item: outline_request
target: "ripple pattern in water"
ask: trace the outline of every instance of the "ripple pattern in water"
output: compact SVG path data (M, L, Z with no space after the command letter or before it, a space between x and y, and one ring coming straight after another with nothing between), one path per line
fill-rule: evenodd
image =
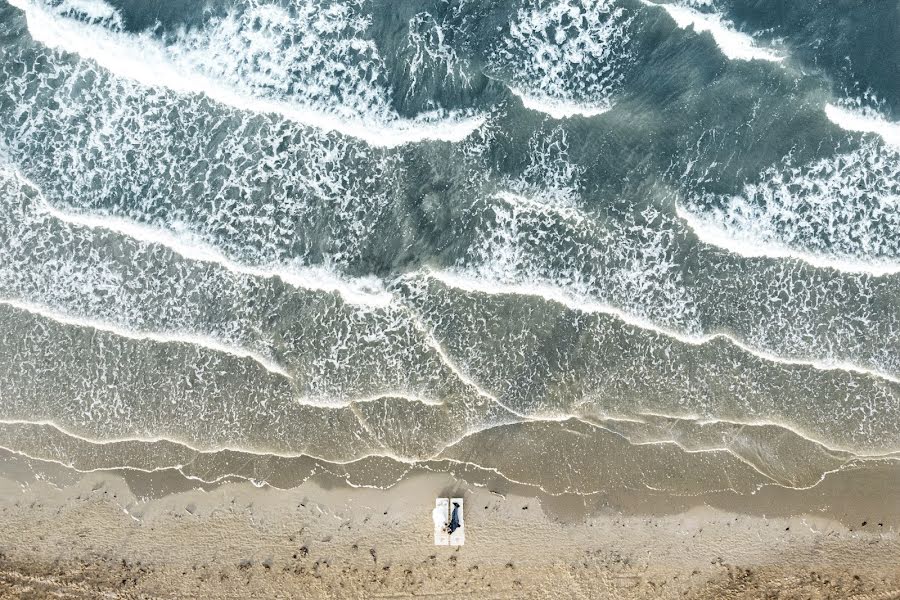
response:
M773 24L771 7L723 1L555 0L245 0L175 3L120 0L0 0L0 447L76 469L175 469L202 482L234 477L286 487L326 472L357 485L387 486L419 470L448 470L477 483L499 476L555 494L589 494L630 487L688 495L720 490L750 494L764 485L811 487L835 470L900 453L900 137L899 56L862 51L868 43L900 48L900 30L884 29L888 2L843 7L849 19L802 0Z

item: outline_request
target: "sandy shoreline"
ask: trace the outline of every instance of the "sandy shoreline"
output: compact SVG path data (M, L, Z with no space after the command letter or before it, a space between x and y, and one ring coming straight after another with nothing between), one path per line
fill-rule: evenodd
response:
M154 476L104 472L77 474L57 465L28 460L5 453L0 484L0 593L3 597L126 598L354 598L419 596L493 598L760 598L900 598L900 478L893 462L831 476L815 488L803 492L770 487L751 497L655 498L650 492L613 494L600 498L541 498L520 489L469 489L463 481L440 473L414 475L388 490L354 488L319 477L289 491L236 482L202 486L161 473ZM430 512L436 494L466 494L467 545L459 549L433 546Z

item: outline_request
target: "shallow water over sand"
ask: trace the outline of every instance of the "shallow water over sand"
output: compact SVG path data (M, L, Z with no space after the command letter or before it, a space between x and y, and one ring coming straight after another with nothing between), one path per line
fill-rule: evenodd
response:
M0 0L0 448L77 469L177 469L197 482L237 477L288 489L323 471L358 486L390 487L416 469L463 472L475 483L497 477L553 495L648 489L687 495L815 486L833 472L900 452L900 95L895 2L831 9L808 1L777 11L766 3L598 1L429 2L292 0L266 2L136 3L129 0Z

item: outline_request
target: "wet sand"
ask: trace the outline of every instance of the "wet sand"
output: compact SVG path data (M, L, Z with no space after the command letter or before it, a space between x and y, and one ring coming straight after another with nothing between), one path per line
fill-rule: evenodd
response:
M348 487L340 481L319 477L286 491L234 480L203 485L170 471L151 474L124 471L78 474L59 466L2 453L0 464L0 596L29 598L361 598L418 596L492 598L852 598L870 600L900 597L900 466L890 461L832 475L816 487L801 492L770 485L754 495L723 494L677 498L645 490L584 497L542 496L509 484L470 489L464 481L444 473L415 474L387 490ZM435 495L466 496L467 545L459 548L434 547L430 512Z

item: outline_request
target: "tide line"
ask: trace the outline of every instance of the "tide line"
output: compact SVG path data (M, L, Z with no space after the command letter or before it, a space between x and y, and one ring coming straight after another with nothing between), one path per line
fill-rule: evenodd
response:
M179 445L198 454L214 454L222 452L232 452L258 456L272 456L280 458L295 459L307 458L328 465L346 466L371 458L385 458L412 467L430 469L429 463L446 462L464 465L492 472L510 481L543 489L538 483L518 481L509 478L495 467L488 467L473 462L442 456L446 451L469 437L487 431L524 422L503 423L491 425L468 432L428 457L410 459L387 454L371 453L345 461L333 460L306 453L287 454L226 447L211 449L198 449L187 443L168 438L123 438L111 440L94 440L68 431L63 427L51 421L0 420L0 424L48 427L74 439L93 445L107 445L117 443L140 443L144 444L166 442ZM771 481L768 485L777 485L783 487L794 487L778 481L727 447L688 449L675 440L660 439L656 441L634 442L620 432L608 428L599 423L573 415L566 418L547 420L553 422L573 420L622 438L632 446L655 445L672 445L687 454L711 453L726 453L749 466ZM795 489L808 489L818 484L829 474L836 472L853 461L882 460L900 460L898 453L887 453L883 455L853 455L841 467L824 471L820 479L811 485ZM132 468L124 466L99 468L90 471L101 471ZM179 470L189 464L158 468L153 471L173 468ZM28 457L51 462L59 461L38 457ZM24 456L29 455L14 449L6 449ZM834 450L823 444L810 440L826 449ZM772 425L794 431L788 427L772 423ZM642 413L648 416L667 417L650 413ZM668 417L684 420L684 417ZM589 495L599 492L585 492ZM728 423L736 423L731 421L721 421ZM370 487L363 484L359 487Z
M29 460L59 465L80 474L105 473L116 471L128 471L151 474L169 471L176 471L188 481L194 481L207 485L215 485L230 479L235 479L249 483L257 488L265 486L275 489L291 489L277 486L268 481L229 472L221 474L212 479L206 479L200 476L188 474L186 470L192 464L163 466L150 469L125 465L113 465L86 469L75 466L75 464L52 458L34 456L22 451L0 445L0 449ZM401 475L387 486L380 486L353 482L348 475L327 468L335 463L313 459L315 463L309 473L292 483L292 487L298 487L316 475L321 471L325 471L338 478L344 479L345 484L352 488L360 488L385 490L401 482L411 472L412 466L407 467ZM122 507L134 520L141 521Z
M681 444L674 439L662 438L640 442L632 442L627 435L608 426L603 423L636 423L654 426L654 424L638 417L661 419L691 423L700 426L721 423L738 426L755 427L775 427L789 432L830 452L841 452L849 454L854 459L892 459L900 460L900 449L871 453L862 453L856 450L829 445L802 432L792 425L779 423L774 421L763 421L745 422L732 420L670 415L648 411L642 411L637 414L637 418L623 418L598 415L567 413L555 415L539 416L530 416L520 421L491 424L465 433L432 455L426 460L441 460L443 453L469 438L484 432L510 426L536 424L560 424L570 421L576 421L595 429L599 429L623 438L633 445L666 444ZM685 452L701 452L713 450L727 450L726 448L716 447L690 450L685 447Z
M268 481L255 479L232 473L224 473L211 480L207 480L195 475L188 475L184 470L191 464L161 466L150 469L126 465L110 466L87 469L81 469L73 463L53 458L35 456L20 450L0 445L1 449L27 459L58 465L83 474L123 470L150 474L172 470L176 471L188 480L197 481L206 484L214 484L231 477L249 482L257 487L261 484L273 487ZM588 496L603 492L602 490L590 491L565 490L561 492L551 492L538 483L517 480L505 474L498 468L485 466L473 462L447 457L437 456L417 461L397 461L409 467L393 484L400 482L410 471L413 467L419 467L426 470L435 471L428 463L443 462L459 465L493 473L511 483L535 488L550 496L558 496L566 493L579 496ZM327 465L346 466L369 457L364 457L345 462L331 461L304 454L284 458L308 458L323 465L313 466L328 470ZM54 424L48 422L39 424L52 427L65 435L94 444L102 445L114 442L92 442L82 437L70 434ZM378 486L359 484L353 484L345 478L348 484L354 487L385 489ZM194 450L198 454L214 453L220 451L207 452ZM0 421L5 424L19 424L19 422ZM315 474L315 470L304 481ZM184 446L192 450L189 446Z
M488 467L470 461L448 458L436 458L411 464L401 475L388 485L383 486L355 483L347 478L346 474L336 473L328 469L328 465L339 464L324 460L325 466L316 464L308 476L300 479L295 485L301 485L316 475L317 469L322 469L337 477L342 478L349 487L385 490L403 481L415 467L436 473L444 473L444 469L438 470L428 463L447 463L491 473L513 484L536 489L547 496L556 497L567 495L582 497L589 497L604 493L609 490L595 490L579 491L568 489L561 492L551 492L538 483L522 481L509 476L496 467ZM265 480L260 480L233 473L224 473L212 479L205 479L199 476L186 474L185 470L189 465L162 466L151 469L122 465L84 469L58 459L34 456L22 451L0 445L0 449L25 459L58 465L75 472L85 474L119 471L130 471L150 474L167 471L176 471L188 481L195 481L208 485L214 485L231 478L247 482L256 487L267 486L276 489L282 489ZM784 488L802 490L811 489L825 480L828 476L842 471L847 465L842 465L836 468L824 471L819 480L808 486L797 487L786 485L755 469L771 482L757 484L757 491L763 487L772 485ZM730 491L738 493L733 487L726 490L705 490L697 494ZM652 488L645 485L648 489L667 492L674 495L674 491ZM141 520L131 515L123 506L124 511L135 520Z
M0 449L29 460L55 464L82 474L100 473L116 471L128 471L151 474L169 471L176 471L188 481L194 481L207 485L215 485L229 479L237 479L251 484L255 487L267 486L276 489L289 489L279 487L266 480L261 480L232 472L223 473L212 479L206 479L198 475L192 475L185 472L192 463L181 465L170 465L155 467L151 469L126 465L112 465L85 469L77 466L73 463L53 458L35 456L20 450L0 445ZM335 472L322 466L323 462L327 465L335 464L316 460L309 473L305 476L292 483L293 488L301 485L316 475L319 471L324 470L336 477L343 478L347 485L354 488L386 489L400 482L409 472L411 467L407 468L400 477L386 487L356 483L350 480L346 474Z
M263 457L268 456L287 459L307 458L337 465L347 465L371 458L384 458L406 464L413 464L417 461L392 455L376 453L367 453L346 461L328 459L321 456L302 452L294 453L287 453L272 451L266 451L228 446L221 446L209 448L200 448L188 442L172 437L159 436L155 437L125 437L101 439L92 438L72 432L65 427L51 420L0 419L0 424L49 427L70 438L93 445L102 446L127 443L148 444L168 443L180 446L198 454L215 454L225 452L230 452Z
M78 467L72 462L66 462L59 459L35 456L20 450L6 446L0 445L0 449L25 458L31 460L54 464L58 465L79 473L86 474L122 470L150 474L173 470L178 472L188 480L198 481L205 484L214 484L230 477L238 478L246 481L250 481L248 477L232 474L225 474L213 480L205 480L198 476L187 475L182 469L188 465L170 465L155 467L151 469L126 465L113 465L86 469Z
M209 337L174 332L165 334L132 331L109 323L65 314L43 305L8 299L0 299L0 304L17 310L34 314L61 324L83 328L89 328L133 340L183 344L194 346L240 358L249 358L271 373L293 381L293 378L284 367L273 360L254 351L237 346L228 345Z
M445 462L492 473L513 484L536 488L548 496L555 497L570 495L581 497L589 497L608 492L610 490L600 489L578 491L569 487L561 491L550 491L538 483L525 481L516 479L504 473L497 467L488 467L474 462L446 457L432 459L432 462ZM777 485L783 487L787 487L747 463L728 450L712 449L707 452L728 454L746 464L770 482L757 484L757 491L764 485ZM694 495L722 492L732 492L741 494L736 488L729 488L704 490ZM645 487L654 491L660 491L676 495L673 490L658 488L653 488L644 483ZM428 464L423 464L423 468L428 468ZM617 432L609 432L617 435ZM630 444L627 438L623 438Z
M703 335L690 335L668 328L660 326L648 320L631 315L616 307L582 298L575 297L549 285L537 283L520 283L508 284L487 282L458 273L428 269L424 275L452 288L472 293L480 293L488 295L519 295L535 297L561 305L571 310L588 313L598 313L610 315L631 326L671 338L688 345L699 346L710 343L716 339L723 339L746 353L768 362L790 366L810 367L821 371L843 371L876 378L895 384L900 384L900 378L890 374L842 361L827 361L797 358L786 358L752 347L730 334L722 332Z
M414 465L424 461L434 460L440 453L457 444L468 437L493 428L520 422L514 421L474 429L463 434L448 443L431 455L418 459L403 457L386 450L384 453L368 452L352 459L342 460L332 459L306 452L289 453L228 446L201 448L189 442L173 437L158 436L154 437L142 437L138 436L98 439L75 433L52 420L0 419L0 425L49 428L69 438L94 446L107 446L115 444L139 444L143 445L162 444L171 444L179 446L197 454L211 455L226 452L230 452L259 457L273 457L281 459L301 459L306 458L334 465L346 466L371 458L383 458L407 465Z
M209 484L214 484L231 477L250 482L259 487L254 479L232 473L224 473L213 479L207 480L195 475L189 475L184 471L194 460L184 464L159 466L151 469L126 465L113 465L88 469L78 468L74 463L52 458L35 456L18 449L0 445L0 449L30 459L59 465L80 473L91 473L124 470L151 474L171 470L175 470L187 479ZM581 492L569 490L560 493L547 490L538 483L517 480L506 475L499 468L482 465L478 463L439 455L450 448L452 444L434 456L419 460L402 460L389 458L407 466L407 471L393 483L399 482L414 467L420 467L430 471L429 463L444 462L470 467L478 470L491 472L512 483L534 487L551 496L557 496L567 492L576 495L593 495L603 490ZM332 461L305 454L284 457L277 455L265 454L282 458L309 459L324 465L314 465L327 470L328 465L347 466L375 455L371 455L345 462ZM121 442L92 442L81 437L70 434L57 426L50 423L45 424L70 437L81 440L93 445L102 445ZM586 422L590 427L603 430L623 438L630 444L629 440L620 434ZM198 451L179 443L197 454L213 454L223 451ZM358 483L352 487L378 487ZM688 451L671 441L684 452L706 452L704 451ZM717 448L708 451L716 453L724 450ZM265 485L271 485L268 481L262 480ZM772 480L777 486L781 484ZM9 424L5 420L0 423ZM723 451L731 454L727 449Z
M807 486L794 486L778 480L728 446L720 446L691 449L675 439L661 439L636 442L623 433L609 428L600 423L574 414L561 419L533 420L529 422L563 422L571 420L583 423L593 429L598 429L621 438L633 447L654 445L661 446L673 446L686 454L720 453L729 455L758 473L769 482L757 485L757 491L768 484L791 489L804 490L813 488L824 480L829 474L836 473L854 461L862 462L876 460L900 461L900 453L893 451L881 453L863 454L850 450L830 447L821 442L801 433L792 427L773 422L746 423L722 420L705 420L665 415L642 411L641 415L693 422L699 425L710 423L723 423L747 426L772 426L784 429L828 451L850 454L838 468L824 470L818 480ZM532 485L551 495L557 495L544 490L539 484L517 481L508 477L495 467L487 467L471 462L443 456L445 452L465 439L481 432L506 426L502 424L488 427L465 435L455 442L448 445L426 461L448 461L494 472L509 481L526 485ZM593 495L601 491L584 492L584 495ZM612 418L607 420L623 421L623 419ZM515 424L527 424L527 421Z
M638 416L676 421L689 422L699 426L721 424L732 425L740 427L773 427L787 431L830 452L841 452L851 454L854 459L879 459L900 460L900 447L895 450L887 450L880 452L864 452L857 449L829 445L824 442L813 437L791 424L763 419L745 420L706 417L699 415L676 415L650 411L640 411Z

